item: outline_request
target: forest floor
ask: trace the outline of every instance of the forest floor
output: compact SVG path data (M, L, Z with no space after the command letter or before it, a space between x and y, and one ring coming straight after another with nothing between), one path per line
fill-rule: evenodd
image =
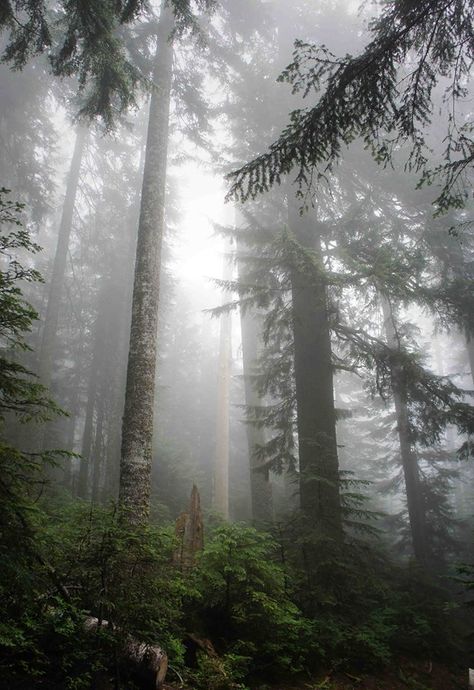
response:
M329 673L311 681L302 682L299 686L292 688L276 686L266 690L468 690L468 669L453 669L434 662L423 664L402 660L398 666L388 668L375 673Z
M256 685L251 685L251 690L469 690L469 672L467 668L454 668L434 662L423 663L401 658L399 663L372 673L350 672L328 672L312 679L302 679L296 683L286 682ZM161 690L194 690L192 686L177 685L165 682ZM229 684L228 688L241 688L241 686Z

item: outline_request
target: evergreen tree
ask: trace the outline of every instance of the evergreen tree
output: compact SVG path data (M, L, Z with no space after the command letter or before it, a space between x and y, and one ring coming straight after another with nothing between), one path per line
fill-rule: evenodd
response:
M161 262L161 248L163 233L170 99L171 93L173 48L170 39L174 20L172 12L162 3L157 35L157 52L153 77L155 86L151 98L137 244L137 252L134 287L132 301L132 316L124 416L123 420L120 480L120 501L123 513L133 523L145 522L148 516L151 484L152 447L159 281Z
M44 0L8 0L3 4L0 16L0 28L7 32L8 39L3 51L3 60L10 63L17 69L23 68L33 55L47 54L52 72L57 77L76 76L82 103L79 114L93 119L100 116L108 128L112 127L118 116L136 104L136 92L139 86L145 87L146 77L133 61L127 41L126 30L149 13L144 0L108 0L99 4L91 0L77 0L62 2L52 11ZM180 32L192 28L196 31L198 26L190 0L173 0L170 4L176 17L176 30ZM197 0L198 9L211 9L215 0Z
M269 150L230 175L232 186L229 195L245 200L267 190L295 168L301 195L308 185L325 177L342 157L345 147L360 137L379 163L390 163L400 145L409 141L408 167L421 173L423 183L440 176L443 187L436 201L439 211L464 204L464 176L472 164L472 122L460 112L461 124L457 121L456 112L468 92L466 84L472 59L472 42L471 31L473 8L471 1L447 3L442 0L425 0L414 5L399 0L386 4L370 25L372 39L361 53L355 56L336 57L325 46L299 40L295 45L294 59L279 78L291 82L294 92L306 97L314 92L322 94L315 106L293 110L289 124ZM444 92L446 105L443 162L430 171L432 158L429 153L428 131L436 99L436 85L442 88L444 79L448 82ZM416 55L414 69L410 67L405 79L399 79L411 51Z

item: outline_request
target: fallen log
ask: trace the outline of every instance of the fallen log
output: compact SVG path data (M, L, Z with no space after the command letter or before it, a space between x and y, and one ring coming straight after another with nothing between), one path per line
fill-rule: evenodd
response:
M121 665L127 665L129 672L140 681L140 686L147 690L161 690L168 668L168 658L166 653L158 646L137 641L131 636L127 635L120 653ZM86 632L92 632L97 631L100 627L107 628L111 627L109 622L105 620L100 621L95 617L88 617L84 622L84 628Z

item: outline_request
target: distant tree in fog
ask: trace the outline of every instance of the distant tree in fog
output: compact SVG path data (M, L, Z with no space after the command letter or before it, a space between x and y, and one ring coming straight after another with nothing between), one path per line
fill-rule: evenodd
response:
M51 383L51 377L54 359L60 305L63 292L64 280L71 233L73 225L73 218L81 170L81 165L89 131L84 127L79 127L77 131L74 148L66 181L66 187L60 222L58 230L57 241L49 287L47 305L43 326L42 339L39 357L38 373L44 386L48 388Z

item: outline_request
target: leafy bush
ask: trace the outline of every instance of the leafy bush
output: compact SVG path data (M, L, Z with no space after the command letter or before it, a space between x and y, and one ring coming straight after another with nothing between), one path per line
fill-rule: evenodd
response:
M301 613L289 596L288 583L283 568L276 560L277 547L271 536L244 525L233 524L217 528L206 546L194 575L194 580L199 596L195 606L195 617L221 653L233 655L234 666L253 674L257 673L271 676L289 671L298 672L304 668L306 658L311 652L311 624Z

